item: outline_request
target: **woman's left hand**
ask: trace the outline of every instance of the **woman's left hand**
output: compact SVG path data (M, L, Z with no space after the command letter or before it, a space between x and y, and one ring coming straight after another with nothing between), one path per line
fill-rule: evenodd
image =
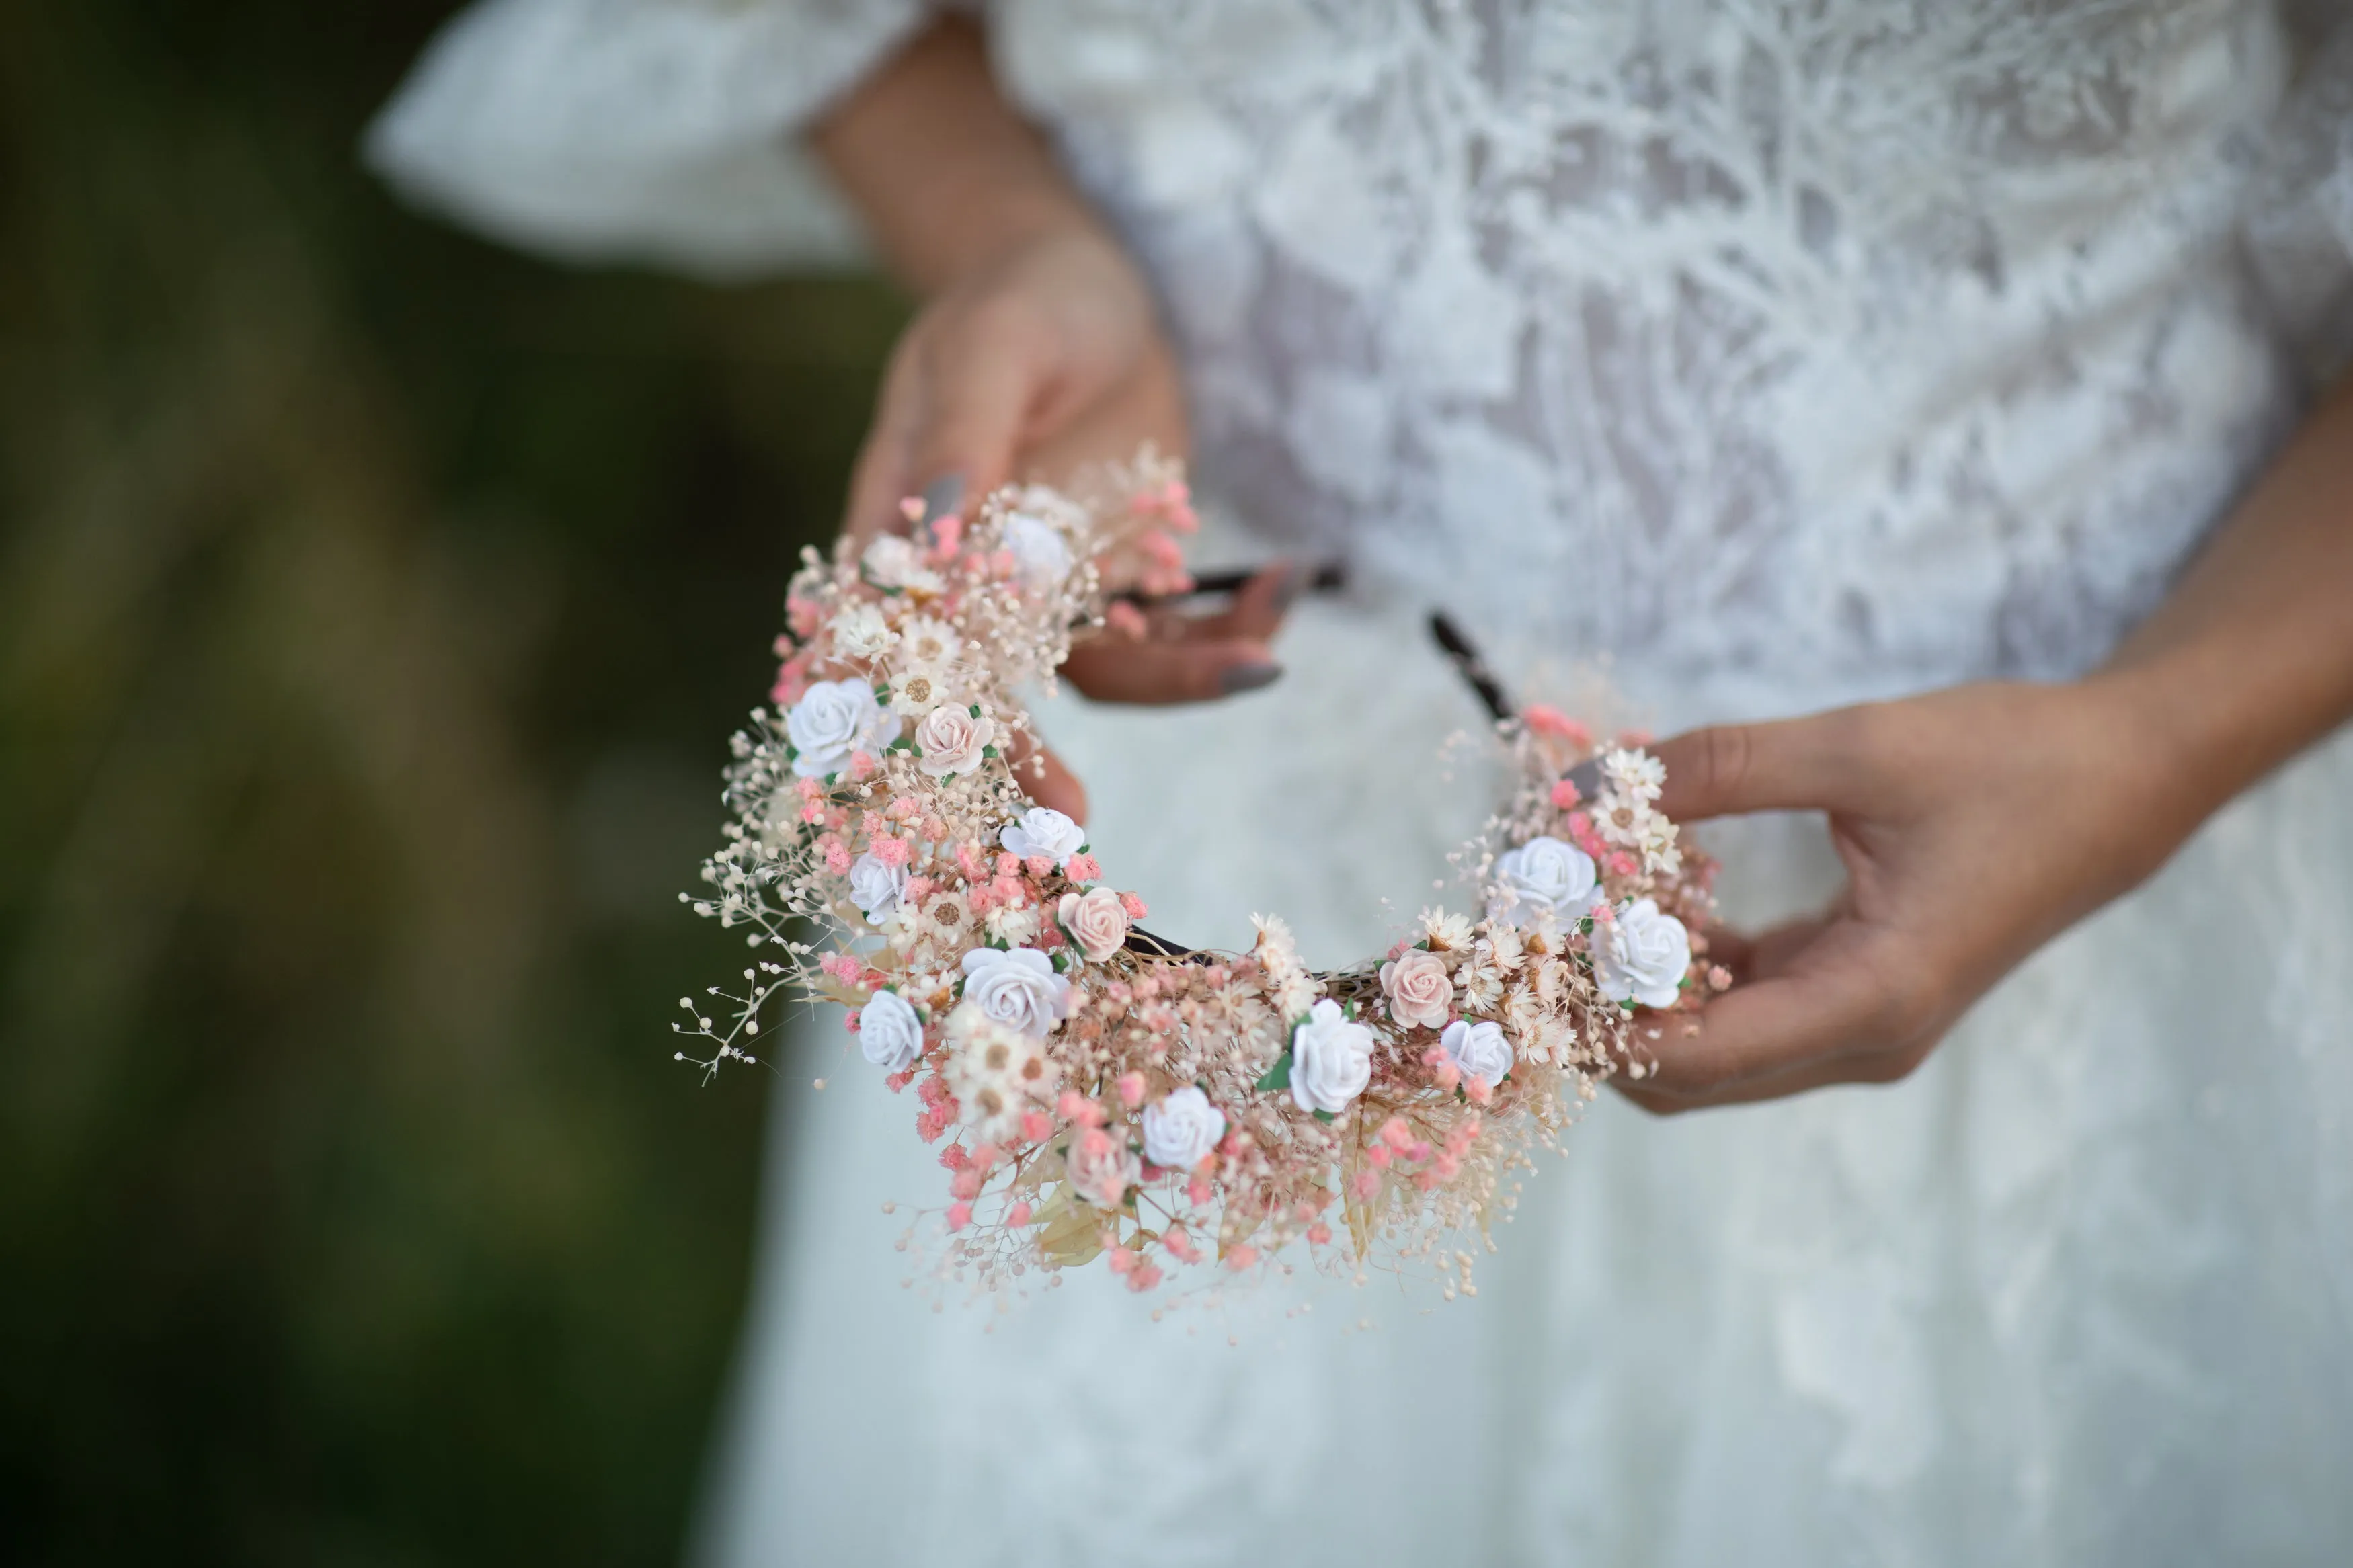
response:
M1660 1113L1777 1097L1835 1083L1891 1083L1915 1068L1969 1005L2044 942L2155 872L2212 805L2209 793L2161 744L2143 681L2109 674L2066 685L1980 684L1781 722L1700 729L1656 747L1668 776L1661 808L1681 822L1773 808L1824 810L1849 883L1830 910L1754 937L1712 932L1713 954L1735 973L1736 987L1661 1031L1655 1073L1620 1085L1635 1102Z

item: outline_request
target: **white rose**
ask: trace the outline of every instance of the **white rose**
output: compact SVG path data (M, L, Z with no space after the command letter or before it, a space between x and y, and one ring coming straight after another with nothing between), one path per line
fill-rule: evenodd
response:
M786 715L786 734L797 753L792 767L802 777L821 777L846 768L854 751L881 753L900 735L899 717L881 709L871 686L860 679L814 682Z
M860 1051L869 1062L890 1072L904 1071L923 1049L923 1026L918 1012L896 992L888 990L878 992L858 1013Z
M1368 1085L1375 1038L1370 1027L1349 1020L1336 1002L1325 997L1315 1002L1307 1017L1293 1029L1291 1089L1294 1101L1302 1110L1337 1114Z
M984 761L984 752L995 740L995 725L988 718L974 716L968 708L940 707L925 716L916 729L914 737L923 771L934 777L974 771Z
M1432 952L1411 948L1380 967L1379 979L1392 1019L1407 1026L1440 1027L1445 1024L1453 1005L1454 984L1445 962Z
M1082 893L1065 893L1055 908L1058 920L1089 961L1101 963L1124 947L1130 924L1122 897L1110 888L1098 887Z
M965 977L965 1000L975 1005L986 1017L1026 1034L1041 1037L1052 1032L1067 1014L1070 984L1054 968L1049 955L1032 949L976 948L965 953L960 965Z
M861 557L861 565L868 579L885 588L915 589L936 594L943 585L937 574L923 565L919 550L911 541L898 534L882 534L872 540Z
M1605 996L1615 1002L1635 1001L1651 1007L1666 1007L1675 1001L1691 961L1689 933L1679 920L1661 912L1652 900L1645 898L1620 906L1613 921L1596 927L1593 955L1596 977Z
M1005 521L1004 542L1017 563L1027 584L1033 588L1049 588L1059 583L1070 569L1072 555L1060 531L1045 520L1024 512L1015 512Z
M1459 1020L1446 1026L1440 1037L1440 1046L1466 1077L1481 1078L1491 1087L1500 1082L1514 1064L1514 1052L1500 1026L1493 1021L1466 1022Z
M870 923L877 923L896 909L910 876L905 867L888 864L878 855L871 851L860 855L849 872L850 894Z
M832 624L832 636L836 650L846 658L865 658L880 654L898 640L879 607L860 602L838 614Z
M1018 819L1001 829L1000 841L1005 848L1020 857L1042 856L1058 863L1079 852L1087 840L1083 829L1072 818L1050 807L1032 806L1024 811Z
M1227 1120L1198 1086L1178 1089L1142 1111L1141 1127L1145 1157L1154 1164L1168 1170L1190 1171L1214 1151L1226 1131Z
M1540 836L1497 858L1494 886L1490 903L1491 918L1521 922L1546 911L1564 920L1583 915L1593 901L1597 889L1597 873L1593 859L1573 846L1549 836Z

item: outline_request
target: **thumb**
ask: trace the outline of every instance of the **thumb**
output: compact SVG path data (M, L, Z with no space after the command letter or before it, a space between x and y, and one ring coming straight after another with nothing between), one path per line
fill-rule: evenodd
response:
M910 496L923 499L929 514L957 513L1006 481L1028 408L1037 399L1040 373L1013 338L976 329L958 320L919 323L892 356L875 416L854 470L847 530L855 540L904 528L900 504Z
M1757 811L1835 808L1847 802L1856 773L1848 753L1846 710L1836 713L1765 723L1713 726L1685 732L1654 746L1651 752L1667 772L1658 808L1675 821L1690 821Z
M1021 337L967 328L941 333L927 348L923 373L915 379L915 410L905 449L907 489L957 512L988 494L1009 479L1017 448L1030 412L1041 397L1044 372Z

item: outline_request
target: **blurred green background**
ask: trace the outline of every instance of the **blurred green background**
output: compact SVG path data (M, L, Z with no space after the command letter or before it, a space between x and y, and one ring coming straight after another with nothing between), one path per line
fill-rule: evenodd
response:
M674 902L714 835L724 735L765 689L783 578L799 542L829 531L878 366L904 307L877 284L839 279L721 291L641 274L565 272L504 253L406 212L356 164L360 130L448 5L0 4L0 1560L19 1563L661 1563L677 1557L719 1400L748 1268L765 1078L744 1073L708 1089L670 1060L675 997L740 967L741 949Z

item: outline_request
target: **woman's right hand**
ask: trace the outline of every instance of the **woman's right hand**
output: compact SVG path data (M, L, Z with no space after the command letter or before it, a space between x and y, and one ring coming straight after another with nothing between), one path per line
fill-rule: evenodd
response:
M1184 456L1187 436L1180 379L1145 287L1129 259L1105 236L1074 226L1023 240L940 290L923 307L892 352L873 425L856 466L846 528L859 542L903 525L902 499L923 495L948 510L963 510L1008 480L1064 479L1089 462L1129 459L1147 441L1167 455ZM1142 638L1105 631L1075 646L1062 673L1082 692L1100 700L1156 704L1211 700L1265 686L1281 673L1268 645L1287 609L1296 574L1280 564L1258 574L1225 610L1199 616L1154 610ZM1067 809L1084 801L1073 780L1052 764L1040 796Z

